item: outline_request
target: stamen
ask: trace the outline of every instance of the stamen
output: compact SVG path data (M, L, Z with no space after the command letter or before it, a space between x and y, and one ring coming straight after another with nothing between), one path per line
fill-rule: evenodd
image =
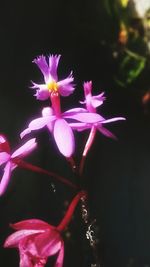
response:
M47 82L47 87L50 92L57 92L58 90L58 86L57 82L53 81L52 81L48 83Z

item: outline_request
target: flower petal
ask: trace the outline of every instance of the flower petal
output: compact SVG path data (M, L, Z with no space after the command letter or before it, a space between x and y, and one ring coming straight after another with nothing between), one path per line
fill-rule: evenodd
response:
M20 260L19 267L36 267L32 264L31 260L31 257L25 253L23 252L24 253L20 252Z
M6 152L0 152L0 166L6 162L10 159L10 154L9 154Z
M4 169L4 173L0 183L0 196L3 195L6 190L8 184L11 176L11 168L12 164L9 160Z
M69 123L70 126L73 130L82 131L92 127L92 126L86 123L78 122L80 123L76 122L78 123Z
M28 220L24 220L10 225L13 229L18 230L29 229L40 230L52 229L56 228L43 221L38 219L30 219Z
M66 111L63 113L63 115L64 119L66 115L69 116L71 116L79 113L83 113L87 112L87 110L83 108L72 108L74 109L70 109Z
M35 237L34 242L36 246L36 248L38 252L39 256L44 258L45 257L51 256L57 253L59 250L61 246L61 240L62 240L60 235L56 230L50 231L52 230L46 230L45 232Z
M50 74L55 81L59 80L58 79L57 74L57 70L59 62L61 55L50 55L49 58L49 70Z
M91 123L95 123L101 121L105 120L104 119L103 117L96 113L92 113L89 112L85 113L80 113L70 116L67 115L64 117L74 119L82 122Z
M18 231L10 235L6 240L4 244L4 247L16 247L18 246L20 241L27 237L37 234L43 233L45 231L41 230L22 230Z
M70 157L73 154L74 150L74 136L71 128L68 124L64 119L57 119L54 125L54 138L58 147L58 148L62 154L66 157Z
M115 140L117 140L117 137L107 129L102 126L103 125L99 125L95 127L100 131L98 132L100 132L104 135L109 138L111 138Z
M49 67L47 63L46 58L46 57L42 55L40 56L39 56L32 61L34 63L37 65L43 74L45 81L46 82L48 80L49 76Z
M106 123L114 122L120 120L127 120L123 117L117 117L109 119L108 119L101 122L101 123L105 124Z
M61 245L61 249L60 249L56 262L54 267L62 267L63 266L64 254L64 242L62 241Z
M11 158L14 158L20 156L18 157L23 157L29 154L32 150L36 148L37 145L36 140L37 139L33 138L28 141L18 149L11 155Z
M67 78L62 80L58 82L57 82L59 89L59 91L60 95L64 96L68 96L73 93L73 92L75 89L73 84L71 83L75 80L74 79L72 75L72 73L70 73L70 74Z

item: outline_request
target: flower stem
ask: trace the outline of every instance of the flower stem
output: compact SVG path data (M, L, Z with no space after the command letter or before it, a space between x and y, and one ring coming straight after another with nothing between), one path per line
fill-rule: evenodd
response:
M81 160L79 168L79 173L81 177L83 172L86 156L87 157L88 152L92 145L93 144L96 132L96 127L94 126L92 126L89 136L85 145Z
M77 186L62 176L59 175L53 172L48 171L32 164L26 162L20 159L16 159L18 158L14 159L13 158L13 162L17 164L18 166L19 167L25 169L31 170L31 171L44 174L49 176L52 177L56 178L57 180L63 183L68 186L73 187L71 188L77 189Z
M70 221L72 217L74 211L76 207L76 206L81 198L86 198L87 196L87 195L86 191L80 191L73 199L64 217L61 222L57 227L58 232L59 231L63 231L66 228Z

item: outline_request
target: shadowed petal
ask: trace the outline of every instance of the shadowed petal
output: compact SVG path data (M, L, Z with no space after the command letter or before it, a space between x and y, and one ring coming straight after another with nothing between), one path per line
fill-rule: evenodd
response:
M28 254L22 253L20 251L20 262L19 267L35 267L35 265L33 265L29 256L30 255L26 255ZM41 265L40 267L42 267Z
M23 157L27 155L37 146L36 140L37 139L33 138L28 141L22 146L14 152L11 156L11 158L14 158L20 156L18 157Z
M95 127L98 128L96 129L100 131L98 132L100 132L104 135L109 138L111 138L115 140L117 140L117 137L107 129L102 126L103 125L99 125Z
M52 230L46 230L45 232L40 234L36 236L35 235L34 242L39 255L42 257L46 257L51 256L57 253L59 250L61 246L61 238L59 233L55 230L51 231Z
M0 135L0 152L8 152L9 154L10 150L10 147L8 142L5 136L4 135Z
M14 224L9 225L14 229L17 230L27 229L42 230L50 229L54 229L54 227L43 221L38 219L27 219L29 220L24 220Z
M0 197L5 192L11 176L11 168L12 164L9 160L4 169L4 173L0 183Z
M71 128L68 124L64 119L57 119L54 126L54 138L58 147L58 148L62 154L66 157L70 157L73 154L74 150L74 138L73 133Z

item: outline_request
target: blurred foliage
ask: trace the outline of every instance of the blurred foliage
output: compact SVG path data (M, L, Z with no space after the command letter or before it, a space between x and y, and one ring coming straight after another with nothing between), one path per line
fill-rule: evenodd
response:
M133 0L113 0L115 1L107 0L103 0L103 7L106 13L106 21L109 21L110 23L107 22L109 28L111 23L112 32L108 29L107 34L104 33L104 44L109 45L112 52L112 56L116 62L117 70L114 76L115 81L121 86L125 87L135 82L137 78L141 75L146 68L149 72L150 50L150 10L148 10L142 18L137 12ZM111 40L109 35L106 35L109 34L111 35Z

